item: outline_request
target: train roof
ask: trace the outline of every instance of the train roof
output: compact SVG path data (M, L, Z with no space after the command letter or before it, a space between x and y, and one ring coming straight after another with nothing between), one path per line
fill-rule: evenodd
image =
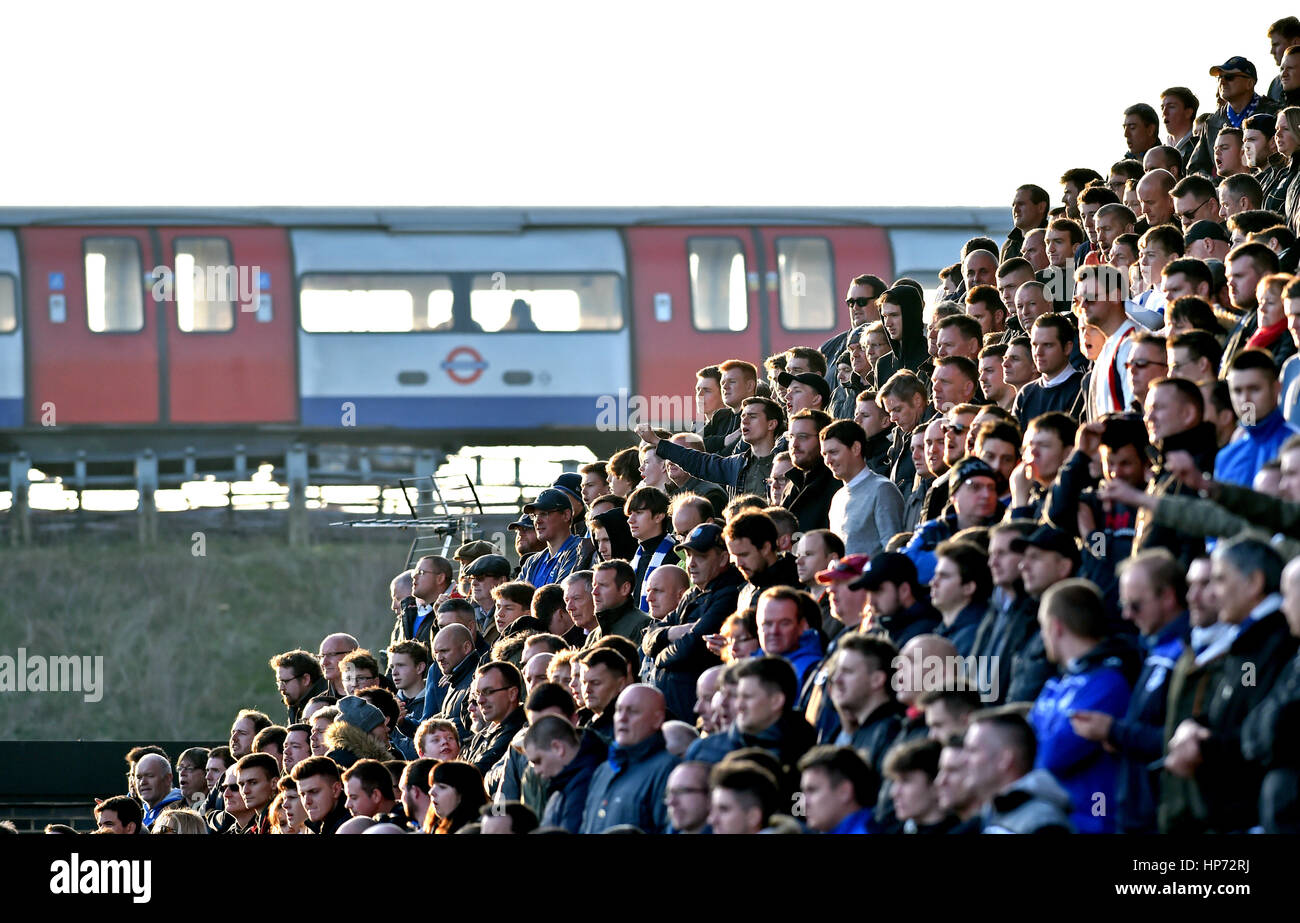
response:
M117 207L0 207L0 226L165 225L218 226L267 226L380 229L395 232L516 232L534 228L702 225L818 225L935 228L1009 228L1010 210L1004 207L565 207L514 208L504 207Z

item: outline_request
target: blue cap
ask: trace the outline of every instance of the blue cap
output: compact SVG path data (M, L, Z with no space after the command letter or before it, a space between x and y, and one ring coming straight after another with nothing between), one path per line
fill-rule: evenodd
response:
M675 549L688 549L696 551L705 551L717 548L726 548L722 536L723 528L713 523L704 523L694 528L685 539L674 546Z
M1254 64L1243 56L1232 56L1221 65L1211 67L1208 72L1212 76L1217 77L1227 74L1244 74L1254 79L1259 78Z

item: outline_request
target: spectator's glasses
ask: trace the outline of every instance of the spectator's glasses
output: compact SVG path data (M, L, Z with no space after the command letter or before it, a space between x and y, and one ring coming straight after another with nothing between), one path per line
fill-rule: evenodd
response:
M1156 366L1167 367L1167 363L1163 361L1144 359L1130 359L1126 364L1126 368L1133 370L1141 371L1150 366Z
M941 429L946 432L950 432L959 435L966 432L969 428L968 424L957 422L945 422L941 424Z
M495 689L489 689L478 692L474 692L470 694L469 698L475 701L480 701L485 697L509 690L516 687L499 687Z
M874 299L869 297L861 297L857 298L845 298L845 306L856 307L865 307L873 303Z
M769 488L787 484L789 481L788 477L770 477L764 480L766 484Z
M1178 217L1184 221L1189 222L1194 221L1194 215L1202 208L1212 200L1207 198L1193 208L1182 212L1178 213Z
M413 576L418 579L421 575L431 575L434 573L430 571L416 570Z
M224 792L228 792L232 791L239 792L239 786L234 783L228 783L230 784L225 784L220 787L220 791Z

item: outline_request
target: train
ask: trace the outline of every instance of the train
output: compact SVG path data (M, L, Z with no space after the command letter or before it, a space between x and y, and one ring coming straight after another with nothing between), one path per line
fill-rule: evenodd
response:
M794 344L820 344L846 324L842 296L853 275L911 276L930 289L970 236L1002 237L1011 225L1006 208L267 208L0 208L0 451L51 452L71 444L100 451L244 443L253 448L294 441L457 448L462 445L583 444L596 448L626 444L626 434L597 433L601 402L613 395L691 396L696 369L729 357L754 361Z

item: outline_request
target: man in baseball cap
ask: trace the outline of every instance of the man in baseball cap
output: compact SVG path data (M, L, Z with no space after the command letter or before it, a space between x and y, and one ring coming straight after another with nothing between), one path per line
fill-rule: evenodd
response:
M777 377L777 382L785 391L788 414L792 415L804 409L811 409L828 411L831 397L830 387L825 378L811 372L792 375L788 372L782 372Z
M532 517L523 513L518 520L509 524L506 529L515 533L514 540L515 549L520 559L521 570L529 556L543 548L545 544L538 539Z
M575 513L575 501L578 508L583 506L579 497L560 487L551 487L543 490L534 501L525 505L522 511L533 518L537 539L545 545L521 568L520 578L536 587L559 582L575 571L585 568L589 564L594 546L573 533L572 525Z
M1231 235L1220 222L1205 219L1194 222L1184 234L1185 256L1206 261L1213 259L1222 261L1226 256L1231 246Z
M854 582L863 575L869 563L869 555L857 554L843 557L815 575L816 583L827 587L831 616L842 625L845 632L853 632L857 630L862 620L867 597L866 589L853 587ZM840 635L836 634L827 650L827 659L832 654Z
M1224 127L1243 128L1244 120L1258 113L1275 113L1281 108L1277 102L1255 92L1258 75L1255 65L1243 56L1237 55L1209 69L1209 75L1218 78L1218 95L1224 103L1207 119L1195 148L1188 159L1186 174L1201 173L1211 176L1214 168L1213 148L1220 132Z
M941 623L941 616L929 603L927 590L919 583L916 565L907 555L896 552L887 552L872 557L862 575L848 585L850 589L866 591L870 616L869 628L885 631L898 649L914 637L932 632Z
M998 471L980 459L967 456L948 472L953 512L921 524L903 551L915 564L921 582L927 584L933 576L936 561L934 552L938 545L966 528L991 526L1002 519L1004 510L999 498L1006 492L1006 481Z

